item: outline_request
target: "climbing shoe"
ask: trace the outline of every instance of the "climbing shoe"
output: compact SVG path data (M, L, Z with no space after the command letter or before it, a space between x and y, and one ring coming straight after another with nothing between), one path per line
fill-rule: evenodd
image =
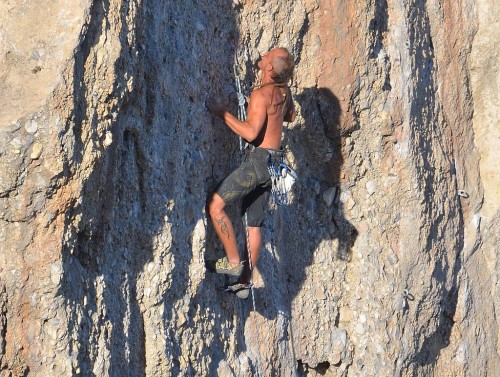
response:
M225 257L215 260L209 260L205 263L208 270L215 273L222 274L239 277L243 269L243 262L240 262L236 267L232 267L227 257Z
M239 298L242 299L247 299L249 295L252 284L242 283L237 283L239 282L227 286L226 291L226 292L233 293Z

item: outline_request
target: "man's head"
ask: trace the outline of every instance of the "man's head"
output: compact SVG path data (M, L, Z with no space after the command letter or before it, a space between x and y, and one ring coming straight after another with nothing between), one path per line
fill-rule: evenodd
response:
M275 82L279 84L286 84L292 79L294 67L294 59L290 52L285 48L275 48L264 55L261 60L258 64L259 68L266 74L270 75L269 77Z

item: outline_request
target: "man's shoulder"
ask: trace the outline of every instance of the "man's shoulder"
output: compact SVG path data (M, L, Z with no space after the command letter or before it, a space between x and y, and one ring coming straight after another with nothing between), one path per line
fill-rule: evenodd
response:
M267 92L266 87L261 87L254 89L251 93L250 98L253 100L260 100L264 99L267 95Z

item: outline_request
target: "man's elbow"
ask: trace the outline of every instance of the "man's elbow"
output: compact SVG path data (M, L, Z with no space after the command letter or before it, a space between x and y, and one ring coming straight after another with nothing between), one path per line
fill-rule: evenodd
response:
M249 131L251 132L248 132L245 138L249 143L250 143L256 140L258 136L258 132L253 131Z
M248 142L252 142L257 139L260 132L260 129L257 127L252 127L249 123L248 126L246 129L245 135L244 137Z

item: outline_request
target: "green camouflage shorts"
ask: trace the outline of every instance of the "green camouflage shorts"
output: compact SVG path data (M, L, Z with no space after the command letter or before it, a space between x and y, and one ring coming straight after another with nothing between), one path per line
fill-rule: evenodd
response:
M264 211L269 198L269 194L271 189L271 179L267 167L269 156L268 150L261 148L256 148L247 154L242 164L220 183L216 190L216 192L223 200L226 205L242 198L242 214L247 213L247 218L248 226L257 227L261 227L264 220Z

